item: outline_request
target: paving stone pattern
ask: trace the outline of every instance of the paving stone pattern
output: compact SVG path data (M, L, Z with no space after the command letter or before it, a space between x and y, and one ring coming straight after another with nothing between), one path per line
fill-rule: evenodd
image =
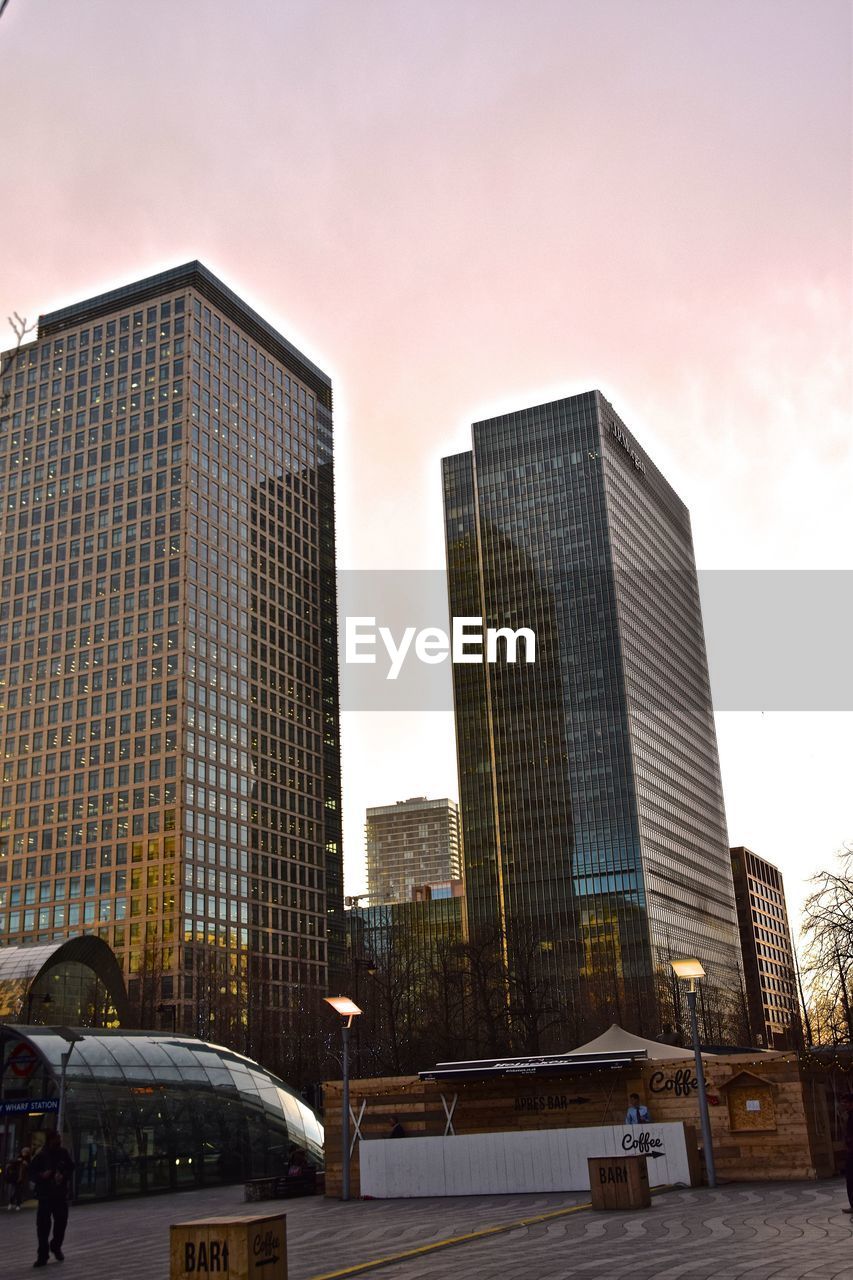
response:
M632 1213L584 1211L478 1241L469 1242L363 1273L391 1280L515 1280L620 1280L849 1280L853 1280L853 1217L840 1212L846 1201L842 1181L814 1183L733 1185L715 1190L672 1191L655 1197L650 1210ZM306 1280L341 1268L386 1257L417 1246L581 1203L586 1198L569 1194L359 1202L344 1203L314 1198L281 1203L287 1215L289 1280ZM173 1221L275 1209L274 1203L246 1207L239 1187L83 1206L72 1210L61 1275L69 1280L168 1280L168 1227ZM35 1254L34 1207L17 1214L0 1210L0 1280L16 1280L30 1273Z

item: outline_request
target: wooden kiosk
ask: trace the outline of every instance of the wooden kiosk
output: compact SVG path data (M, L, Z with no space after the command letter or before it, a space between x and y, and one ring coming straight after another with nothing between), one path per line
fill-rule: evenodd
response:
M441 1064L416 1076L352 1081L350 1085L354 1143L351 1170L353 1196L360 1194L360 1144L387 1139L392 1115L398 1117L408 1138L426 1137L450 1140L461 1135L490 1135L597 1128L623 1131L629 1095L638 1092L654 1126L684 1125L688 1137L700 1128L694 1058L684 1049L634 1037L614 1024L603 1036L569 1053L536 1058ZM823 1084L801 1064L796 1052L756 1052L703 1054L718 1177L736 1181L813 1179L831 1176L835 1167ZM326 1195L340 1195L340 1081L325 1085ZM697 1166L690 1182L700 1181L701 1169Z

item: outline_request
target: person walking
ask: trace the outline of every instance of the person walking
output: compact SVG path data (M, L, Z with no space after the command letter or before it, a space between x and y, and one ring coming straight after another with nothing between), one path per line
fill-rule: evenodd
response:
M646 1106L640 1103L640 1099L638 1093L632 1093L629 1097L629 1104L625 1118L625 1124L629 1125L650 1124L650 1115Z
M398 1116L392 1116L390 1122L390 1132L388 1136L391 1138L401 1138L405 1137L405 1130L400 1121Z
M846 1112L845 1145L846 1157L845 1164L846 1184L849 1206L842 1211L853 1215L853 1093L849 1093L842 1099Z
M9 1162L5 1174L5 1180L9 1189L9 1201L7 1211L20 1210L27 1189L29 1177L30 1148L24 1147L17 1158Z
M29 1178L35 1187L38 1204L36 1220L38 1243L38 1253L34 1268L47 1265L50 1251L60 1263L65 1258L62 1249L67 1223L74 1163L69 1153L62 1143L60 1133L53 1131L48 1135L45 1145L34 1157L29 1167Z

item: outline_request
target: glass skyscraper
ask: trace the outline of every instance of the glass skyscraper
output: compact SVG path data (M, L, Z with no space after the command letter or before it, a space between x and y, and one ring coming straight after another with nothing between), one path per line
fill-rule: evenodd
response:
M178 1027L261 1053L308 991L325 991L329 964L344 959L331 389L329 378L197 261L41 317L37 337L3 360L0 444L0 738L3 776L0 810L0 942L47 942L84 932L102 935L122 961L137 1019L149 1027L173 1013Z
M705 1033L717 1040L735 1034L742 964L689 515L687 509L599 392L590 392L473 425L473 451L443 460L450 614L483 617L485 627L533 628L538 639L535 664L455 665L453 671L468 935L495 942L507 975L507 1001L541 1002L543 1037L558 1045L615 1021L648 1037L681 1022L680 995L669 968L669 959L697 955L709 972L702 994Z

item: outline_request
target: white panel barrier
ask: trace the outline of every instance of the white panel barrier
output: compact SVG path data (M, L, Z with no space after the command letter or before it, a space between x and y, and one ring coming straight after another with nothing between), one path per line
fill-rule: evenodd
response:
M689 1164L683 1124L682 1123L552 1129L467 1135L366 1140L359 1145L361 1196L376 1198L392 1198L589 1190L587 1158L634 1154L647 1154L650 1186L690 1184Z

